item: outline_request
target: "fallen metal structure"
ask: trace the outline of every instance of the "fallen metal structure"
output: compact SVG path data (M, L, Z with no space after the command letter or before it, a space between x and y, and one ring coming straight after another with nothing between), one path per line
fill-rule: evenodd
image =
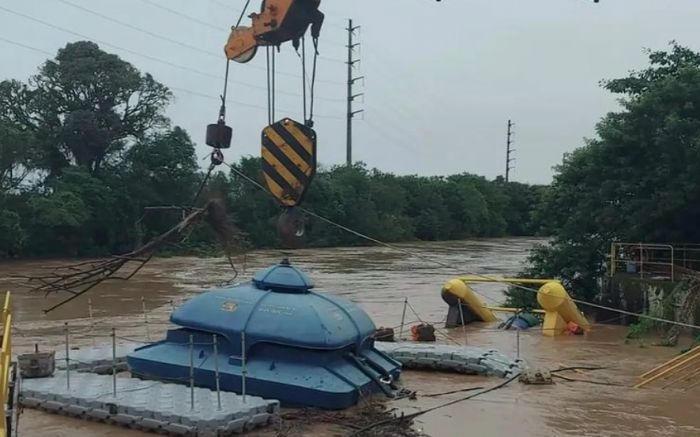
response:
M533 290L537 295L537 300L543 310L534 310L545 314L541 333L546 336L555 336L563 334L572 323L584 331L590 330L591 325L578 308L561 283L555 279L499 278L492 278L483 276L466 276L447 281L441 291L442 298L449 306L446 324L447 328L465 325L472 322L493 322L498 320L493 313L494 311L519 312L519 309L488 307L482 302L469 285L477 283L491 283L533 285L541 286L538 290Z

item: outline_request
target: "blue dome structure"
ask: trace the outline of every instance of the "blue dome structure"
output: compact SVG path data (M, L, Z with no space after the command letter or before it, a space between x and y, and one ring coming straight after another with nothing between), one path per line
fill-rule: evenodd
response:
M311 290L315 286L305 273L285 261L256 273L251 282L228 288L214 289L197 296L185 303L171 315L171 322L180 328L169 330L164 340L138 349L127 357L132 374L148 379L188 381L190 368L190 335L194 345L194 377L196 386L215 388L215 367L219 368L221 389L241 393L243 367L246 367L246 393L282 401L283 405L339 409L355 405L362 394L381 390L389 393L388 384L400 376L400 364L374 348L375 325L363 310L345 299ZM214 350L214 337L217 344L216 357Z

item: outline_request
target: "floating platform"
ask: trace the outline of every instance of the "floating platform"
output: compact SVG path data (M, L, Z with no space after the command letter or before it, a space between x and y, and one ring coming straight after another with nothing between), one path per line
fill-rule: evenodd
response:
M471 346L446 345L419 343L400 343L378 342L375 347L401 363L404 369L427 370L435 370L487 376L495 376L507 378L521 372L527 368L526 361L519 359L513 359L500 353L496 350Z
M101 374L111 374L114 361L117 372L127 371L128 367L126 358L129 353L133 352L137 345L133 344L117 344L114 353L111 345L99 345L88 347L83 347L69 352L69 359L70 369L80 372L87 372ZM55 355L56 369L64 370L68 367L65 351L57 351Z
M439 370L460 373L502 377L507 377L528 367L524 360L512 358L496 350L474 346L449 345L425 343L401 342L397 343L387 342L375 342L375 349L401 363L403 368L410 369ZM106 373L111 372L112 360L112 351L111 346L97 346L84 348L71 352L71 369L81 372ZM116 364L118 371L127 370L126 356L138 347L134 345L119 345L117 349ZM56 367L60 369L65 369L65 355L57 354Z
M88 373L69 373L71 389L67 389L66 372L60 370L53 377L22 380L20 402L24 407L43 410L52 413L66 415L88 420L98 421L146 431L178 436L221 436L237 434L267 425L279 418L279 402L246 395L245 403L242 397L234 393L221 392L221 410L218 410L217 393L211 390L199 388L194 389L195 408L191 409L191 394L189 386L129 378L117 377L117 397L113 397L113 377Z

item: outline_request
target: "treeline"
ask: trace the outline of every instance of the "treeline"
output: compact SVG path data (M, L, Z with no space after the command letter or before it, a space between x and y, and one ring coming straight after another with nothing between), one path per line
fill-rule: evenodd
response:
M429 241L483 237L535 235L540 228L536 211L544 191L543 187L489 180L479 176L464 174L442 177L396 176L357 164L351 168L335 167L318 173L305 200L304 206L323 217L362 233L384 241L425 240ZM279 210L264 192L252 186L234 173L230 181L228 203L237 222L256 246L268 247L276 244L273 228ZM307 240L310 245L332 246L368 243L325 222L309 218L307 225ZM245 174L260 178L259 159L243 159L238 168Z
M45 62L27 84L13 79L0 82L0 257L91 256L125 252L168 229L182 217L179 210L146 210L152 206L191 206L203 178L191 138L183 129L172 127L164 112L172 96L168 88L115 55L104 52L92 42L75 42L60 50L55 58ZM353 168L335 167L318 172L304 206L325 217L383 241L437 240L510 235L533 235L541 229L538 212L546 188L491 180L467 174L444 177L395 176L357 164ZM234 173L218 172L209 180L198 202L214 198L224 200L227 210L252 247L276 247L275 220L281 209L264 193ZM358 238L320 221L308 220L308 245L348 245L362 243ZM216 246L216 238L202 225L171 250L181 251L210 250ZM234 165L236 169L262 183L259 158L245 158Z

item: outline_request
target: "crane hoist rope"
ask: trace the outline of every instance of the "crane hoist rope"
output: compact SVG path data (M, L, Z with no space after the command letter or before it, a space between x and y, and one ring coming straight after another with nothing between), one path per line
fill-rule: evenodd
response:
M226 123L226 98L231 60L243 64L253 59L260 47L266 47L266 64L268 124L261 132L261 147L262 169L266 185L283 209L278 221L278 234L284 245L290 247L300 247L304 234L303 216L294 209L301 204L315 174L317 165L317 137L313 128L314 92L318 54L318 42L325 15L319 10L320 0L263 0L259 13L250 14L251 26L240 26L251 0L247 0L237 24L233 28L224 49L227 60L223 94L217 122L207 126L206 144L215 149L211 155L212 162L208 174L221 162L221 149L230 148L233 131ZM287 117L276 120L276 50L279 51L282 43L291 41L302 62L302 99L304 119L302 123ZM305 36L309 29L313 41L314 51L311 79L307 92L306 51Z

